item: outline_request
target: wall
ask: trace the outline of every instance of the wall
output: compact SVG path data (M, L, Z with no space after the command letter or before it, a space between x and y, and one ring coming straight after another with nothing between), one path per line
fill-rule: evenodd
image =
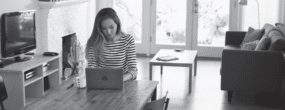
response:
M37 44L38 42L39 46L37 49L37 52L41 53L46 51L59 52L59 54L62 50L62 37L74 33L76 33L77 37L80 41L85 43L85 42L87 38L87 8L88 2L78 2L80 3L64 4L48 4L44 3L39 5L38 16L38 27L37 31L39 35L40 39L37 39Z
M283 3L277 0L274 1L270 0L262 0L258 1L258 2L253 0L249 0L247 4L248 5L241 5L242 11L243 15L242 13L241 22L243 32L248 30L248 27L252 27L256 29L262 28L266 23L274 25L278 22L284 22L279 18L282 18L282 13L280 10L283 8L278 5ZM260 19L260 22L259 21ZM259 25L260 24L260 27Z
M96 7L97 12L96 10L97 13L100 9L108 7L113 7L113 0L96 0L97 7L96 5L97 9Z
M35 9L37 10L36 17L36 22L37 30L36 28L37 40L37 48L35 52L40 54L45 51L50 51L61 52L61 45L59 48L59 43L61 43L61 37L69 33L76 32L78 35L82 45L84 45L89 37L92 29L93 29L93 25L96 13L96 0L85 0L89 3L83 3L65 6L48 9L44 9L39 4L37 0L2 0L0 6L0 13L1 15L6 12L19 11L24 10Z
M17 11L26 10L37 9L37 5L36 2L32 2L35 0L1 0L0 7L0 15L4 14L2 13ZM1 54L0 53L0 58L2 58ZM0 30L0 34L1 36L1 32ZM0 46L1 47L1 44ZM1 51L1 48L0 49Z
M26 10L31 9L36 9L37 7L37 3L33 1L37 1L35 0L1 0L0 7L0 14L7 12L14 11Z

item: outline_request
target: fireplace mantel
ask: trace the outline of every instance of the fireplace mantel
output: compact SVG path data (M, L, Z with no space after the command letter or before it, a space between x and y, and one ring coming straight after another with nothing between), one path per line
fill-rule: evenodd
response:
M88 2L91 0L67 0L69 1L65 1L51 2L46 2L38 1L38 5L40 9L49 9L59 7L71 5L82 3Z
M63 0L65 1L59 0L61 1L51 2L45 2L39 1L36 3L40 6L38 6L37 15L38 19L37 20L37 35L40 39L37 39L37 52L42 53L48 51L57 52L61 54L62 48L62 36L65 36L71 33L75 33L80 37L80 41L84 43L85 43L87 34L87 21L89 20L88 15L89 10L88 10L91 5L89 2L92 0Z

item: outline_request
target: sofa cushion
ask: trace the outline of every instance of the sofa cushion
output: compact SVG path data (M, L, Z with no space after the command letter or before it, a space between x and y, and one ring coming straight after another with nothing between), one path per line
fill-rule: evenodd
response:
M285 37L283 36L271 36L270 39L270 44L268 50L275 51L285 51Z
M250 42L246 43L241 46L241 50L255 50L255 47L256 49L258 42L259 44L259 40L257 40Z
M270 42L270 38L268 37L265 37L261 38L261 39L258 43L255 49L256 51L261 50L267 50Z
M241 46L242 48L244 44L247 43L258 40L260 40L264 33L264 29L256 29L256 30L251 27L249 27L248 31L245 36L242 43L241 42Z
M276 23L275 25L277 29L281 32L282 32L283 36L285 36L285 24L281 23Z

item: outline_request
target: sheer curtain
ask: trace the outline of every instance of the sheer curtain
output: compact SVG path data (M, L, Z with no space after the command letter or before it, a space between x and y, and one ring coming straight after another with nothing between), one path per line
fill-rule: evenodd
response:
M276 24L274 23L281 22L280 19L281 17L282 19L282 15L280 11L281 7L280 6L281 0L258 0L259 6L259 10L260 18L259 16L260 22L260 28L262 28L265 23L268 23L274 25ZM254 27L252 28L257 29L259 28L258 23L258 7L256 0L248 0L248 2L246 6L239 5L242 7L242 25L241 27L243 31L247 31L248 29L248 27Z

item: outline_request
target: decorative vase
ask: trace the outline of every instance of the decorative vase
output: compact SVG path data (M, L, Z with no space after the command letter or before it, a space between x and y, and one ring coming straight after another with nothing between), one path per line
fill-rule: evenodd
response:
M73 68L72 70L72 74L70 75L78 75L79 70L77 69L79 68Z
M68 62L71 66L72 70L72 75L78 75L78 76L83 73L83 70L84 66L83 68L84 60L84 54L83 49L79 41L78 42L77 38L71 46L70 49L70 53L68 55Z

